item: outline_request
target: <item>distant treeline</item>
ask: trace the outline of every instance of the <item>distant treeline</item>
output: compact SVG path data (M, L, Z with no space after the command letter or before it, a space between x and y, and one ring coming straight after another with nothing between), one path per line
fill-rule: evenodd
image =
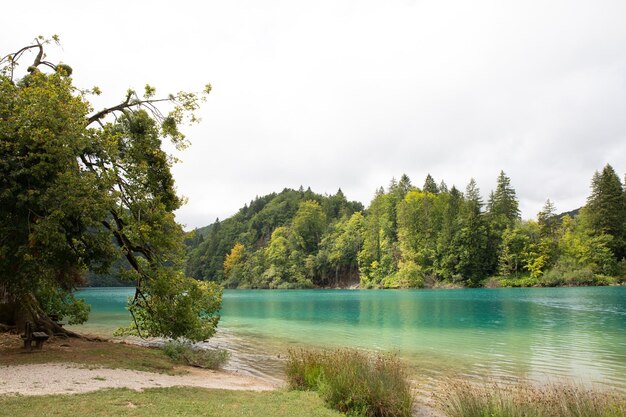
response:
M583 209L559 216L549 199L535 220L521 220L517 196L509 178L503 171L498 177L497 185L485 204L475 181L471 180L463 192L442 182L438 184L429 174L421 188L415 186L405 174L397 182L394 178L386 190L380 187L366 211L359 202L349 202L341 190L330 196L317 194L310 191L285 189L281 193L258 197L232 217L196 231L188 238L189 254L187 273L196 278L221 282L228 287L253 288L298 288L360 285L365 288L392 288L448 285L475 286L587 285L617 283L623 279L626 268L626 190L611 165L593 175L591 186L592 191Z

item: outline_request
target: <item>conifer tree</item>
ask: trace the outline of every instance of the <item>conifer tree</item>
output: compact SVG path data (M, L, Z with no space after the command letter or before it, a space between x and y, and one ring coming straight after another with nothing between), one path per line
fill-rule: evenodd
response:
M618 176L610 165L608 163L600 173L596 171L593 177L591 186L592 190L591 195L587 198L586 210L591 228L594 235L606 234L612 237L611 249L618 260L623 258L626 254L626 199L623 186Z
M496 190L491 194L489 204L489 210L491 215L499 225L498 226L503 228L512 225L515 221L520 219L520 215L519 204L515 192L510 183L510 178L501 170L497 180Z
M436 194L440 191L435 181L432 176L428 174L425 180L425 182L423 187L423 191L431 193Z
M489 256L488 249L488 231L484 216L481 212L481 208L483 204L479 189L475 181L472 177L466 188L465 197L465 203L460 215L460 226L458 234L454 237L454 246L455 250L458 254L458 261L454 271L472 286L478 285L479 281L484 278L487 272Z
M540 230L541 237L554 237L556 233L559 226L559 220L556 214L556 208L550 199L547 199L541 211L538 213L537 218Z
M403 174L400 179L398 183L398 187L402 193L402 197L412 189L412 186L410 178L405 174Z

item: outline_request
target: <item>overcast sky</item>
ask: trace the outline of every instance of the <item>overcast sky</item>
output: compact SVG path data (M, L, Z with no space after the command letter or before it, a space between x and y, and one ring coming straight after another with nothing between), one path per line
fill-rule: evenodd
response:
M411 1L407 0L311 1L110 1L102 2L34 0L4 4L0 36L0 56L15 51L38 35L60 34L63 47L49 52L50 61L62 60L73 67L75 83L82 87L100 86L104 93L96 108L118 103L129 86L141 90L147 82L164 94L181 90L199 90L209 81L214 88L201 112L202 123L186 130L193 146L177 156L183 161L173 169L179 192L189 199L176 217L190 229L230 216L256 196L302 185L320 193L334 194L340 186L348 198L369 204L376 188L405 173L421 188L427 174L463 189L473 176L486 198L501 169L508 174L520 200L523 218L533 218L549 197L562 212L584 205L592 174L609 162L624 179L626 158L626 0Z

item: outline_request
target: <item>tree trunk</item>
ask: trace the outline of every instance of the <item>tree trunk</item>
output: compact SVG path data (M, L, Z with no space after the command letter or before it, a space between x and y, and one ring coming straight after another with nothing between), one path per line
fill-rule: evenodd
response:
M65 329L57 323L50 319L46 313L42 309L40 304L36 298L32 293L28 293L14 302L9 304L5 304L6 308L3 320L7 326L14 326L20 332L24 330L26 322L30 321L33 325L34 330L44 332L51 336L56 335L63 335L69 337L83 338L82 336L69 330Z

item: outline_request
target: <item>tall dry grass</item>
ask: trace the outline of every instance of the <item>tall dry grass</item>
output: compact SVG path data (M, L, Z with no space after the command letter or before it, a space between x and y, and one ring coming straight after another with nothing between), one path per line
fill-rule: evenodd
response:
M294 350L289 352L286 370L288 382L292 389L309 390L316 390L324 401L331 407L349 415L373 417L407 417L411 415L414 400L406 371L396 356L387 355L371 355L354 349L344 349L332 351Z
M524 382L512 385L490 384L475 384L464 381L450 381L445 384L441 394L436 397L440 409L449 417L622 417L626 416L626 395L618 392L589 389L575 384L551 384L540 386L535 386Z

